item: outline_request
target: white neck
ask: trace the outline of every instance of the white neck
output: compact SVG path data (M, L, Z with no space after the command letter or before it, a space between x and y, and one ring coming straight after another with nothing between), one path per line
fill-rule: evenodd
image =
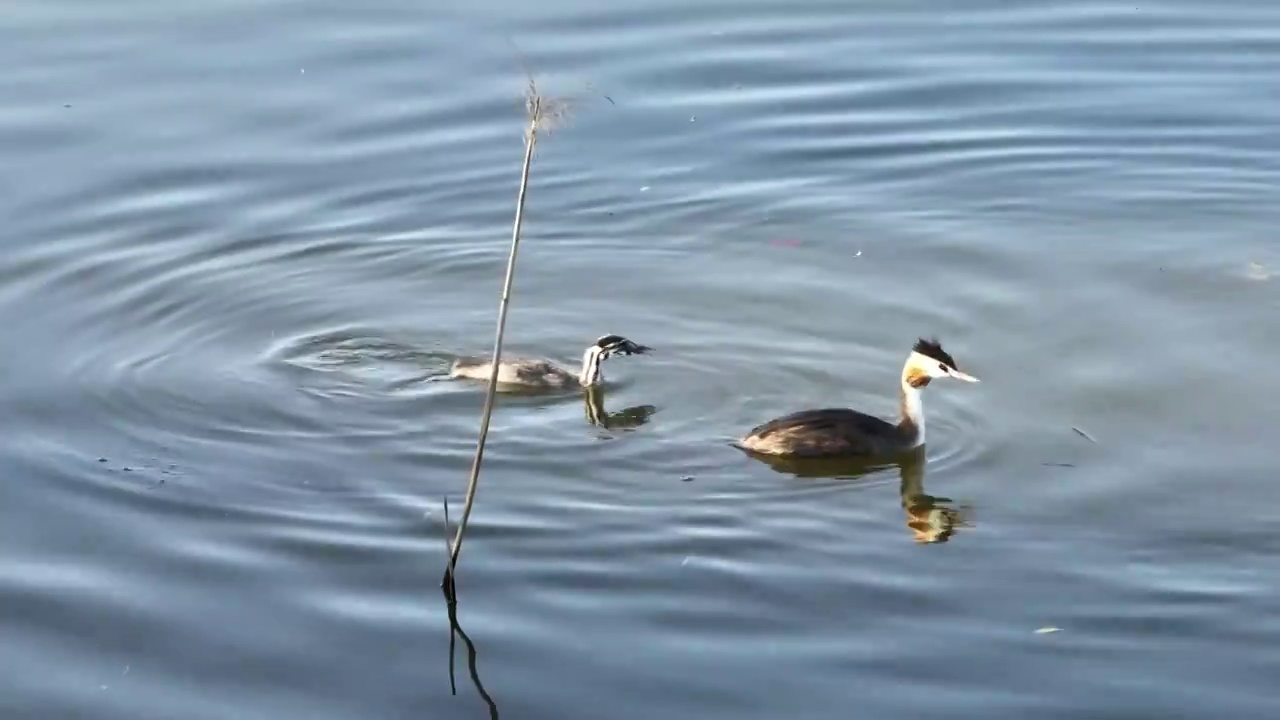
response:
M587 387L597 384L603 381L603 374L601 364L601 348L594 345L587 348L583 355L582 368L579 377L579 381L582 386Z
M925 418L922 400L922 391L910 385L904 378L901 382L902 401L901 406L902 414L914 424L918 431L914 446L924 445L926 437Z

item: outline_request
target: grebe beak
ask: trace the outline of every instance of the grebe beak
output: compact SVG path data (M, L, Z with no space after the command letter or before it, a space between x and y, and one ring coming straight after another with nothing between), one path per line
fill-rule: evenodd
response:
M973 383L979 382L979 379L971 375L965 373L953 368L948 368L947 371L948 375L954 378Z

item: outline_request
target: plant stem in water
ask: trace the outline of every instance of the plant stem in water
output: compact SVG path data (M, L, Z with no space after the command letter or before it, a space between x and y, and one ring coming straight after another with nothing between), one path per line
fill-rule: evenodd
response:
M476 494L496 391L505 328L513 284L531 165L536 145L539 121L541 117L541 97L534 93L529 100L530 124L526 135L525 149L510 249L500 305L490 375L482 411L480 432L470 474L462 513L450 551L450 556L444 579L445 588L452 594L454 573Z

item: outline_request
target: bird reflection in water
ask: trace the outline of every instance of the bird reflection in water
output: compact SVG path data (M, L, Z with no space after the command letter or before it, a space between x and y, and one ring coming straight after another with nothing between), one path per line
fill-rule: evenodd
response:
M584 389L586 418L590 424L609 430L633 430L648 422L650 416L657 411L656 407L651 405L642 405L630 407L611 413L606 410L604 404L605 391L603 387L593 386Z
M907 528L917 543L943 543L951 539L960 528L971 527L972 509L966 506L955 506L953 499L926 494L924 480L927 462L924 447L918 447L890 459L844 458L794 458L746 453L752 457L768 465L775 471L801 478L857 479L896 466L900 474L900 498Z

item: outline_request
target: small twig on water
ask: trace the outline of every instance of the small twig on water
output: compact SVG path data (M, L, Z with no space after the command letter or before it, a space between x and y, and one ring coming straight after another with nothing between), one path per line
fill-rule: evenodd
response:
M454 575L464 536L473 507L495 396L507 315L510 301L531 167L539 132L549 132L555 124L566 116L568 108L566 102L541 96L532 75L527 73L526 107L529 123L525 136L525 149L509 254L499 310L495 340L491 360L491 370L481 417L481 426L467 488L463 510L454 538L449 548L449 560L442 584L452 597L454 589Z
M1091 442L1096 444L1096 440L1084 431L1077 427L1073 426L1072 429L1078 434L1082 437Z

